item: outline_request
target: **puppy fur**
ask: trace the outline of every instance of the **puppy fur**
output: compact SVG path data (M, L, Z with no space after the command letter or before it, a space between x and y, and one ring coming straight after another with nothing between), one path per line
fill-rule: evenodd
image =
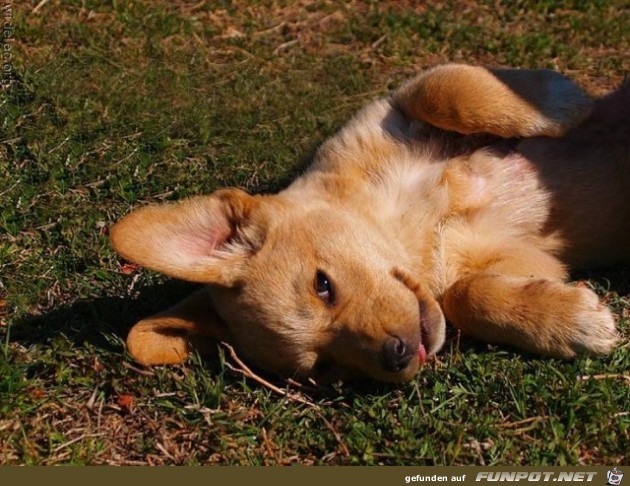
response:
M546 70L493 70L449 63L423 72L386 98L372 102L321 147L309 169L278 195L251 195L233 188L181 202L142 208L131 213L110 229L113 246L123 258L174 277L208 284L175 307L135 324L128 337L128 350L137 361L145 365L181 363L192 349L209 350L218 339L233 344L242 355L261 368L289 376L337 377L362 375L385 381L409 381L428 356L437 352L443 344L446 320L465 333L487 342L505 344L547 356L571 358L580 353L608 354L619 341L612 313L589 288L565 284L569 271L628 262L630 255L629 211L630 175L630 84L595 102L565 76Z

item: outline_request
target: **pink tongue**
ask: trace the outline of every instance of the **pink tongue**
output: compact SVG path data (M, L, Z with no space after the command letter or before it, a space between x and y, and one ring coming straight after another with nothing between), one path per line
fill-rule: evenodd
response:
M426 349L422 343L421 344L420 342L418 351L419 363L420 366L424 365L425 362L427 357Z

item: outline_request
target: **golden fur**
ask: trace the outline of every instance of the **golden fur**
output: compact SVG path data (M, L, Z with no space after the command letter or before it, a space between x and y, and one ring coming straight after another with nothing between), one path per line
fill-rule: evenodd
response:
M429 69L405 84L389 98L372 102L320 148L310 169L279 194L253 196L233 188L178 203L143 208L131 213L110 230L114 249L125 258L171 276L209 284L170 310L135 324L127 339L130 354L142 364L178 363L185 359L191 348L207 349L215 339L229 341L250 361L267 370L288 375L366 375L386 381L409 380L428 355L436 353L443 344L445 320L470 335L489 342L507 344L542 355L570 358L579 353L607 354L618 341L612 314L589 288L564 284L568 269L591 268L629 260L630 233L627 229L630 170L630 89L628 84L605 99L594 101L563 75L545 70L495 70L452 64Z

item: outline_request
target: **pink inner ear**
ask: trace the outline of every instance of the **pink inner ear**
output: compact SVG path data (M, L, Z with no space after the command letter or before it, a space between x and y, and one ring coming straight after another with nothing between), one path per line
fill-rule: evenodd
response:
M196 215L185 226L182 231L181 238L177 238L172 243L177 246L176 250L179 255L183 254L191 259L206 258L211 256L230 236L232 231L227 221L222 216L205 214L200 217Z

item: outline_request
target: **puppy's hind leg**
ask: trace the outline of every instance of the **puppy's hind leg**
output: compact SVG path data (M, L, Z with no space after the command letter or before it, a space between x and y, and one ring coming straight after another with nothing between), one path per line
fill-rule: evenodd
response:
M196 349L203 353L211 351L213 343L224 338L221 322L212 305L208 290L204 287L166 311L140 321L133 326L127 338L127 348L132 357L138 362L144 365L177 364L183 362L192 350Z
M445 64L425 71L401 86L393 95L394 102L407 116L424 121L439 128L464 134L487 133L505 138L541 136L561 136L582 121L591 111L592 101L577 85L559 73L550 70L500 69L487 69L482 67L453 64Z

